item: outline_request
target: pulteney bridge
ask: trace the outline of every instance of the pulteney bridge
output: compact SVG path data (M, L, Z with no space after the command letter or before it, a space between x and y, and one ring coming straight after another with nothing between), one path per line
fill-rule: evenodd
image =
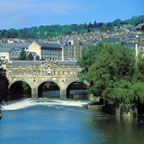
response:
M77 66L72 63L64 62L55 63L45 62L29 62L20 62L16 61L18 62L8 63L6 66L6 76L8 80L9 85L9 89L15 83L19 81L21 81L25 82L30 86L31 90L31 95L33 98L37 98L38 96L38 89L41 84L47 82L53 82L58 85L58 86L60 90L60 98L67 98L67 89L69 86L71 84L78 81L77 75L78 73L81 69Z

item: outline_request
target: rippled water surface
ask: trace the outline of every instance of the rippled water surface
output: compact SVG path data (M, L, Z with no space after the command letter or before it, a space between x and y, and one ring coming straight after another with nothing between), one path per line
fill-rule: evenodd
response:
M59 106L43 106L38 105L36 106L30 107L23 109L7 111L3 111L3 117L0 123L0 144L144 144L144 124L137 124L137 122L131 122L130 119L122 120L117 119L113 116L108 115L98 112L77 107Z

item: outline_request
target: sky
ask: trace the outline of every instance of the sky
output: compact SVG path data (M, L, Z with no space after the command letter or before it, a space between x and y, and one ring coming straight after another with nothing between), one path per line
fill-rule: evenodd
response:
M61 25L70 24L84 24L86 21L87 25L89 22L93 23L94 21L99 22L111 22L115 20L115 19L119 19L124 20L129 19L133 16L135 16L144 15L144 0L0 0L0 29L6 29L13 28L17 29L24 28L28 28L33 26L48 25L52 25L57 24Z

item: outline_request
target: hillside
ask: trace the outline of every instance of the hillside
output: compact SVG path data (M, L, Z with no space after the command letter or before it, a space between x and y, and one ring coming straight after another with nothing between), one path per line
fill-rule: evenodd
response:
M92 31L96 31L96 30L100 31L104 31L111 30L113 31L113 27L116 26L131 25L136 26L141 23L144 23L144 15L143 15L136 17L136 16L131 18L131 19L126 20L122 21L123 20L118 19L112 22L104 23L97 23L96 21L92 24L93 23L85 24L81 24L61 25L50 25L42 26L44 25L38 26L34 26L30 28L26 28L20 29L17 30L12 28L13 29L5 30L0 30L0 38L13 38L30 39L42 39L50 37L58 36L63 35L70 35L76 33L76 34L89 32Z

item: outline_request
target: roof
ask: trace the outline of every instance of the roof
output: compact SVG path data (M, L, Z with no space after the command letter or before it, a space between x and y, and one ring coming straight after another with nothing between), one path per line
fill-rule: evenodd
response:
M37 56L37 53L35 52L29 52L28 51L27 56L30 55L34 56L33 57Z
M20 66L31 65L39 65L45 62L46 61L10 61L9 64L20 65Z
M64 61L57 61L55 62L59 65L76 65L77 61L72 61L66 60Z
M124 45L130 47L131 48L135 48L136 43L123 43Z
M9 52L13 49L11 48L4 48L0 47L0 52Z
M55 48L62 48L62 45L61 44L53 43L44 43L36 42L42 47Z
M17 48L25 48L29 46L31 44L26 42L25 42L23 43L4 43L0 44L0 47L8 48L12 47Z
M144 41L143 41L138 44L140 46L144 46Z
M8 64L10 64L22 66L36 65L40 65L46 62L47 61L9 61ZM61 65L76 65L76 61L72 61L66 60L64 61L56 61L56 64Z
M120 43L120 38L102 38L102 42L113 43Z

